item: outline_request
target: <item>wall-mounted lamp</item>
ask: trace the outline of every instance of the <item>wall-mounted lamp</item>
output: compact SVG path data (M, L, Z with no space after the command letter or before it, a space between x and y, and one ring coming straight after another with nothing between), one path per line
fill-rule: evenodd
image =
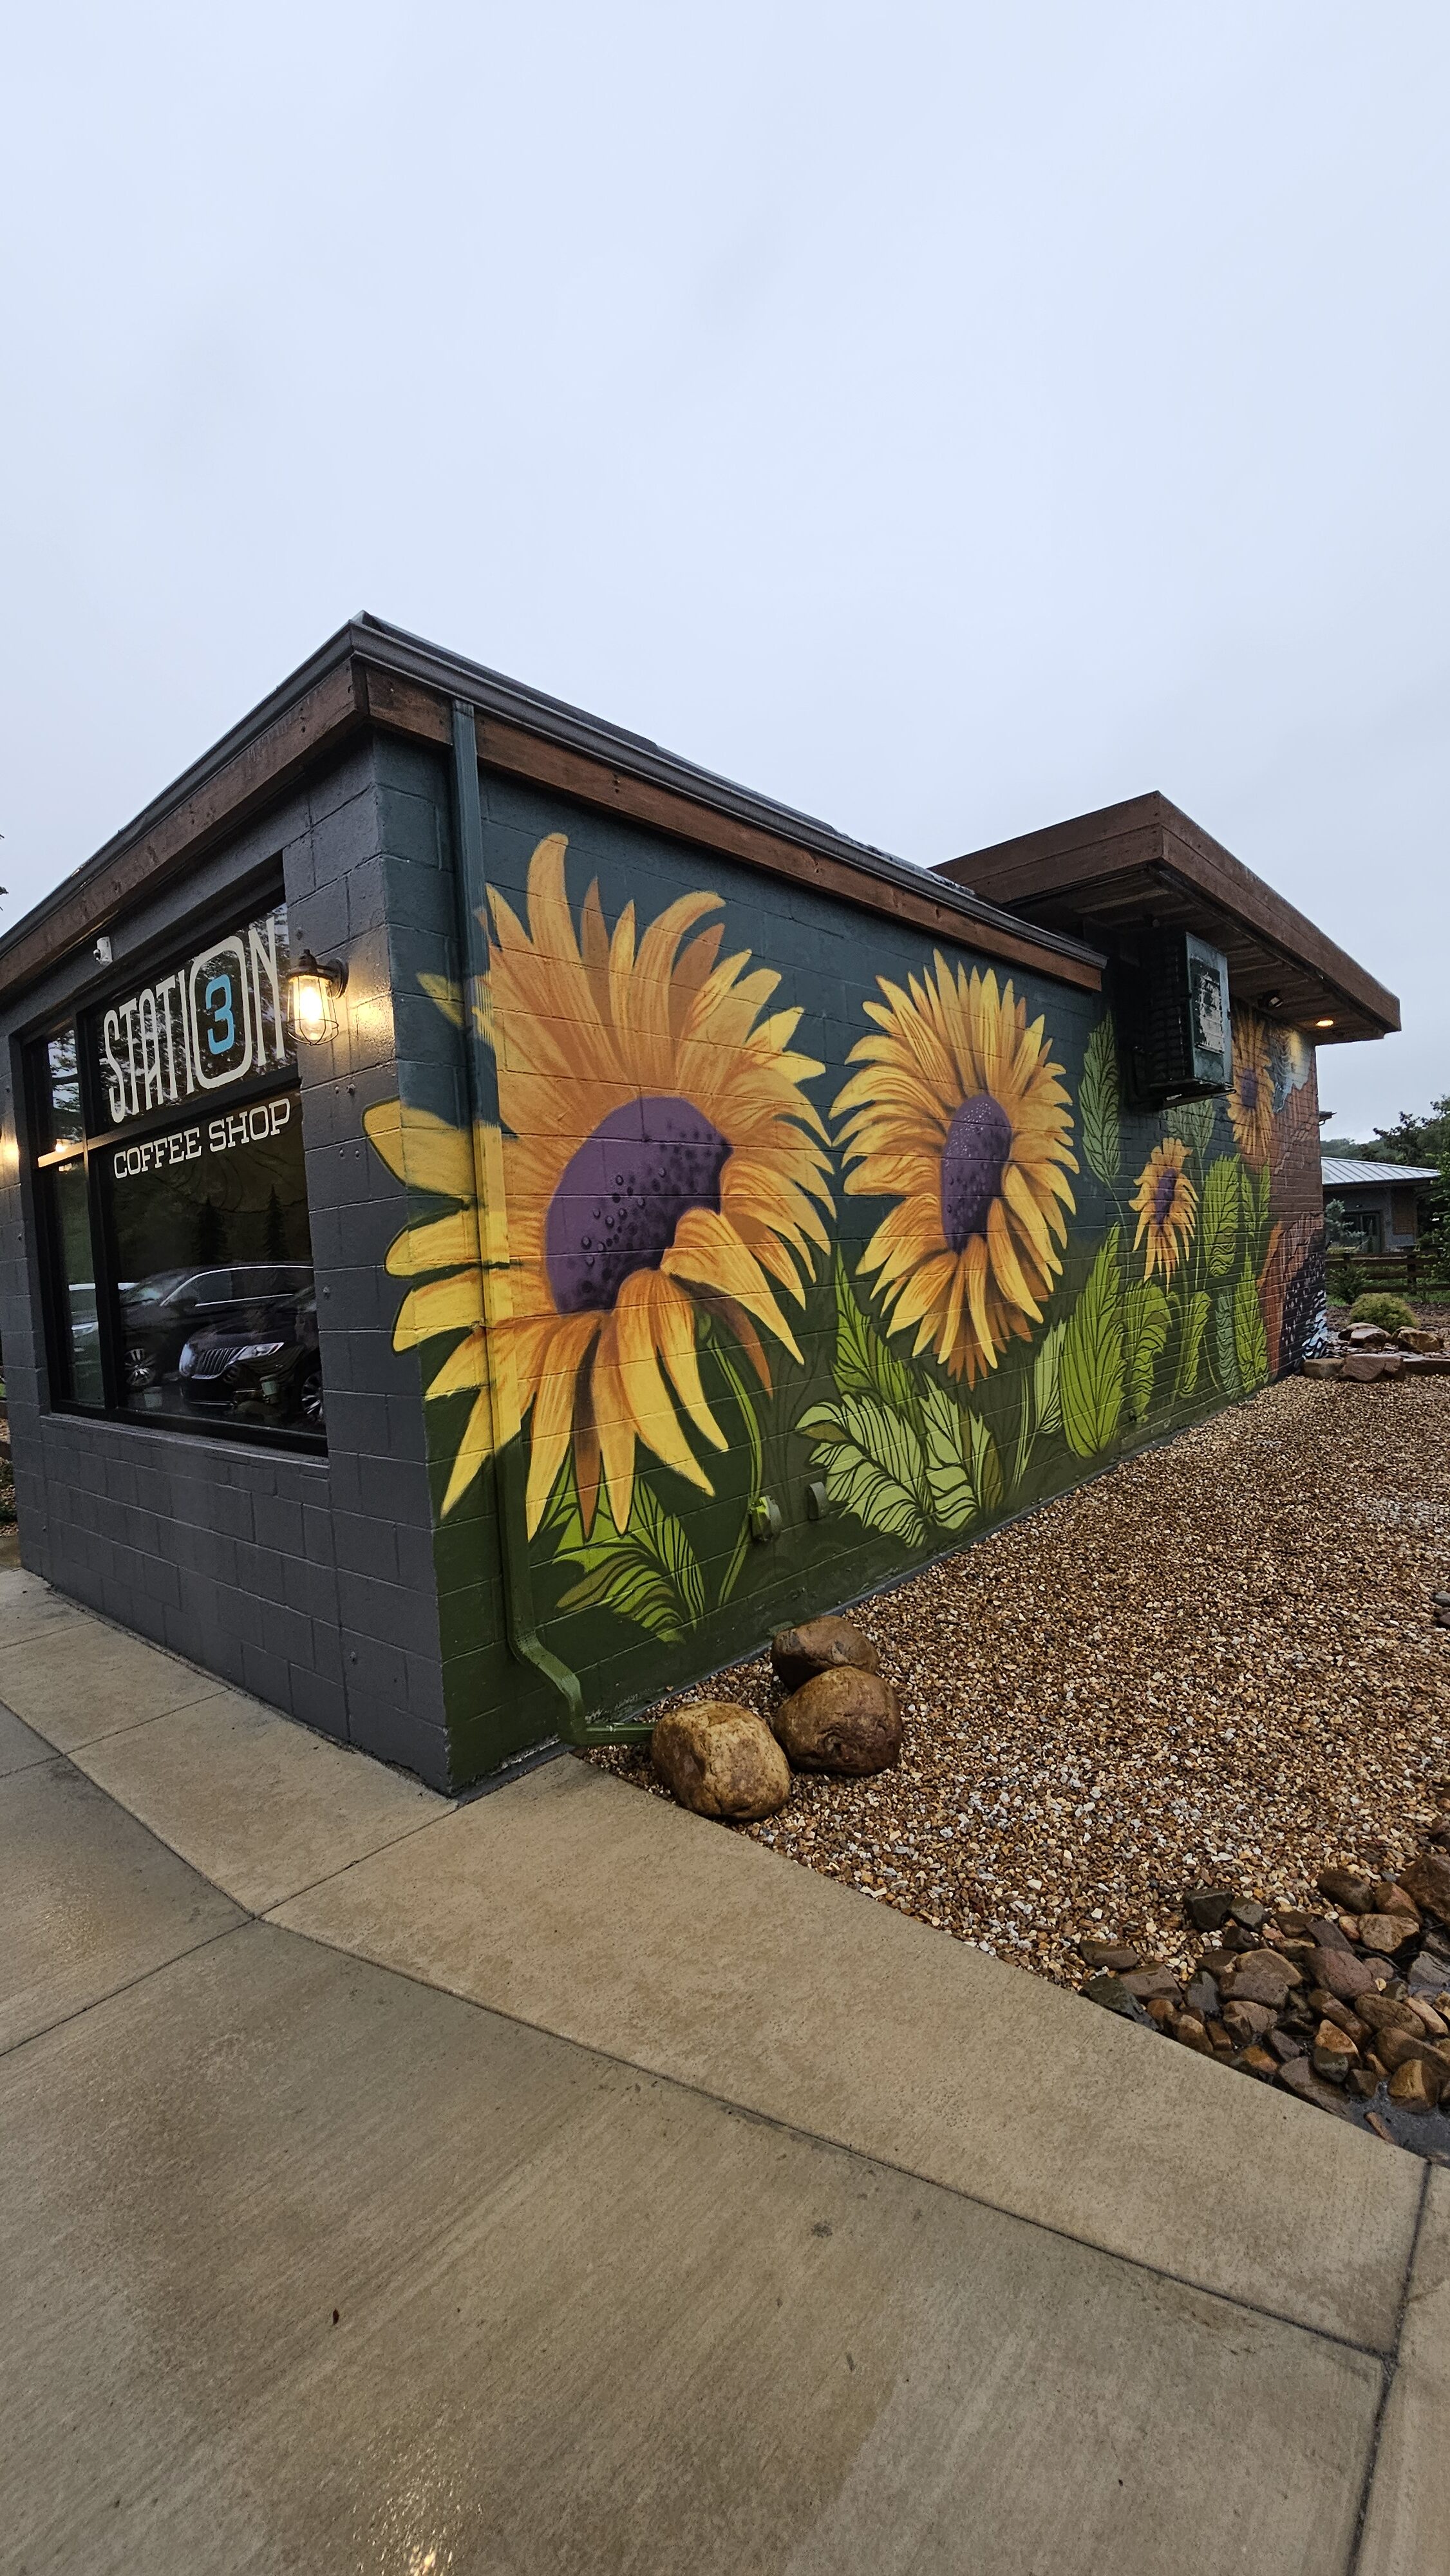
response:
M1319 1029L1325 1029L1332 1028L1335 1024L1333 1017L1322 1017L1315 1021L1314 1026Z
M336 960L320 964L310 950L303 950L287 978L289 1024L294 1038L312 1045L337 1034L336 1000L348 983L346 965Z

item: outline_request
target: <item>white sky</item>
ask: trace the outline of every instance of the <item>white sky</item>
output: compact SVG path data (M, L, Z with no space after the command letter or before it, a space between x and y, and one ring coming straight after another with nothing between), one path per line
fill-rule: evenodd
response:
M1159 786L1402 995L1404 1036L1325 1055L1321 1099L1349 1134L1448 1091L1446 267L1450 265L1450 13L1442 1L983 0L675 5L254 0L248 10L58 4L11 18L4 155L5 755L0 798L6 924L88 854L353 611L367 607L922 862Z

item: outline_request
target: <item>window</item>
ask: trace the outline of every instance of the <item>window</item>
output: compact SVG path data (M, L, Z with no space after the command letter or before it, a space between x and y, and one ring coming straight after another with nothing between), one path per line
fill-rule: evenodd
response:
M33 1053L33 1112L50 1273L51 1358L57 1399L77 1406L243 1436L319 1445L325 1418L297 1075L282 1011L287 959L286 912L279 907L224 934L175 968L47 1037Z

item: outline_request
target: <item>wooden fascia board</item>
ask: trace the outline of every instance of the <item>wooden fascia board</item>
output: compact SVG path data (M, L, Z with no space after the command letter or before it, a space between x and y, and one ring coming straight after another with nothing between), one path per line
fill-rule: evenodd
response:
M362 711L356 663L345 659L184 798L84 874L71 893L0 957L0 1000L25 988L86 940L94 938L132 904L160 887L224 834L278 795L321 748L356 724Z
M1025 927L1022 933L981 922L923 891L877 879L850 865L600 759L477 709L475 723L479 759L483 767L557 790L577 800L865 908L899 919L1033 972L1092 991L1101 990L1100 967L1042 946ZM441 745L451 740L451 709L443 699L425 687L388 670L367 667L368 707L375 722Z
M1242 929L1274 948L1286 963L1310 967L1338 998L1390 1032L1400 1029L1398 1000L1294 907L1173 808L1164 828L1164 858L1167 869L1179 882L1197 890Z

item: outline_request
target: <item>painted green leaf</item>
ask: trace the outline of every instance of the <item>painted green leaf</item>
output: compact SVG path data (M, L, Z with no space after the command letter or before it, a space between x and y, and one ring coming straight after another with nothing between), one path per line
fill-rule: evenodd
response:
M914 1411L916 1392L911 1377L874 1327L853 1293L839 1249L834 1266L836 1329L833 1375L841 1395L874 1395L899 1412Z
M844 1399L845 1436L833 1441L821 1454L829 1499L867 1525L914 1546L924 1541L928 1530L924 1504L925 1466L910 1426L871 1396Z
M1227 1397L1234 1397L1240 1392L1235 1343L1233 1292L1222 1292L1214 1299L1214 1352L1221 1391Z
M1063 1428L1070 1447L1081 1457L1093 1456L1109 1445L1116 1434L1123 1398L1123 1305L1119 1266L1120 1231L1115 1226L1104 1241L1083 1290L1067 1322L1062 1346L1059 1375Z
M1240 1163L1236 1155L1223 1155L1209 1165L1204 1185L1200 1223L1200 1242L1209 1277L1225 1278L1234 1266L1238 1243L1240 1208Z
M927 1382L922 1389L923 1440L927 1488L934 1518L945 1528L963 1530L976 1517L978 1508L973 1480L963 1443L962 1413L950 1395L935 1382Z
M1267 1336L1254 1273L1247 1259L1235 1285L1233 1297L1233 1332L1235 1356L1240 1384L1245 1393L1266 1382L1268 1372Z
M1035 1356L1032 1381L1033 1416L1036 1434L1047 1434L1061 1428L1062 1418L1060 1383L1061 1350L1066 1329L1065 1323L1058 1323L1047 1332Z
M1200 1290L1189 1299L1185 1311L1175 1381L1175 1398L1184 1398L1192 1395L1196 1387L1201 1363L1205 1333L1212 1303L1207 1292Z
M1205 1154L1212 1135L1215 1111L1213 1099L1178 1103L1166 1113L1164 1119L1164 1135L1181 1140L1200 1156Z
M1111 1019L1105 1016L1093 1031L1087 1046L1079 1098L1081 1137L1085 1157L1096 1176L1108 1187L1118 1178L1121 1161L1121 1087L1114 1033Z
M1170 1318L1166 1293L1156 1281L1135 1283L1128 1291L1124 1303L1124 1375L1127 1405L1131 1419L1140 1421L1149 1410L1152 1396L1155 1364L1166 1343Z
M582 1578L559 1598L560 1613L605 1608L668 1643L680 1643L704 1617L705 1593L700 1565L682 1523L662 1505L643 1476L636 1477L628 1526L622 1533L614 1524L606 1495L601 1493L593 1528L585 1538L571 1466L559 1480L544 1527L556 1536L554 1563L579 1566Z
M1267 1253L1270 1213L1271 1175L1267 1161L1256 1176L1247 1165L1242 1170L1242 1198L1245 1221L1251 1233L1253 1266L1256 1271L1261 1268Z
M966 1419L968 1435L968 1455L972 1486L977 1509L983 1517L991 1517L1000 1509L1003 1499L1004 1483L999 1455L994 1441L984 1421L977 1415L968 1415Z

